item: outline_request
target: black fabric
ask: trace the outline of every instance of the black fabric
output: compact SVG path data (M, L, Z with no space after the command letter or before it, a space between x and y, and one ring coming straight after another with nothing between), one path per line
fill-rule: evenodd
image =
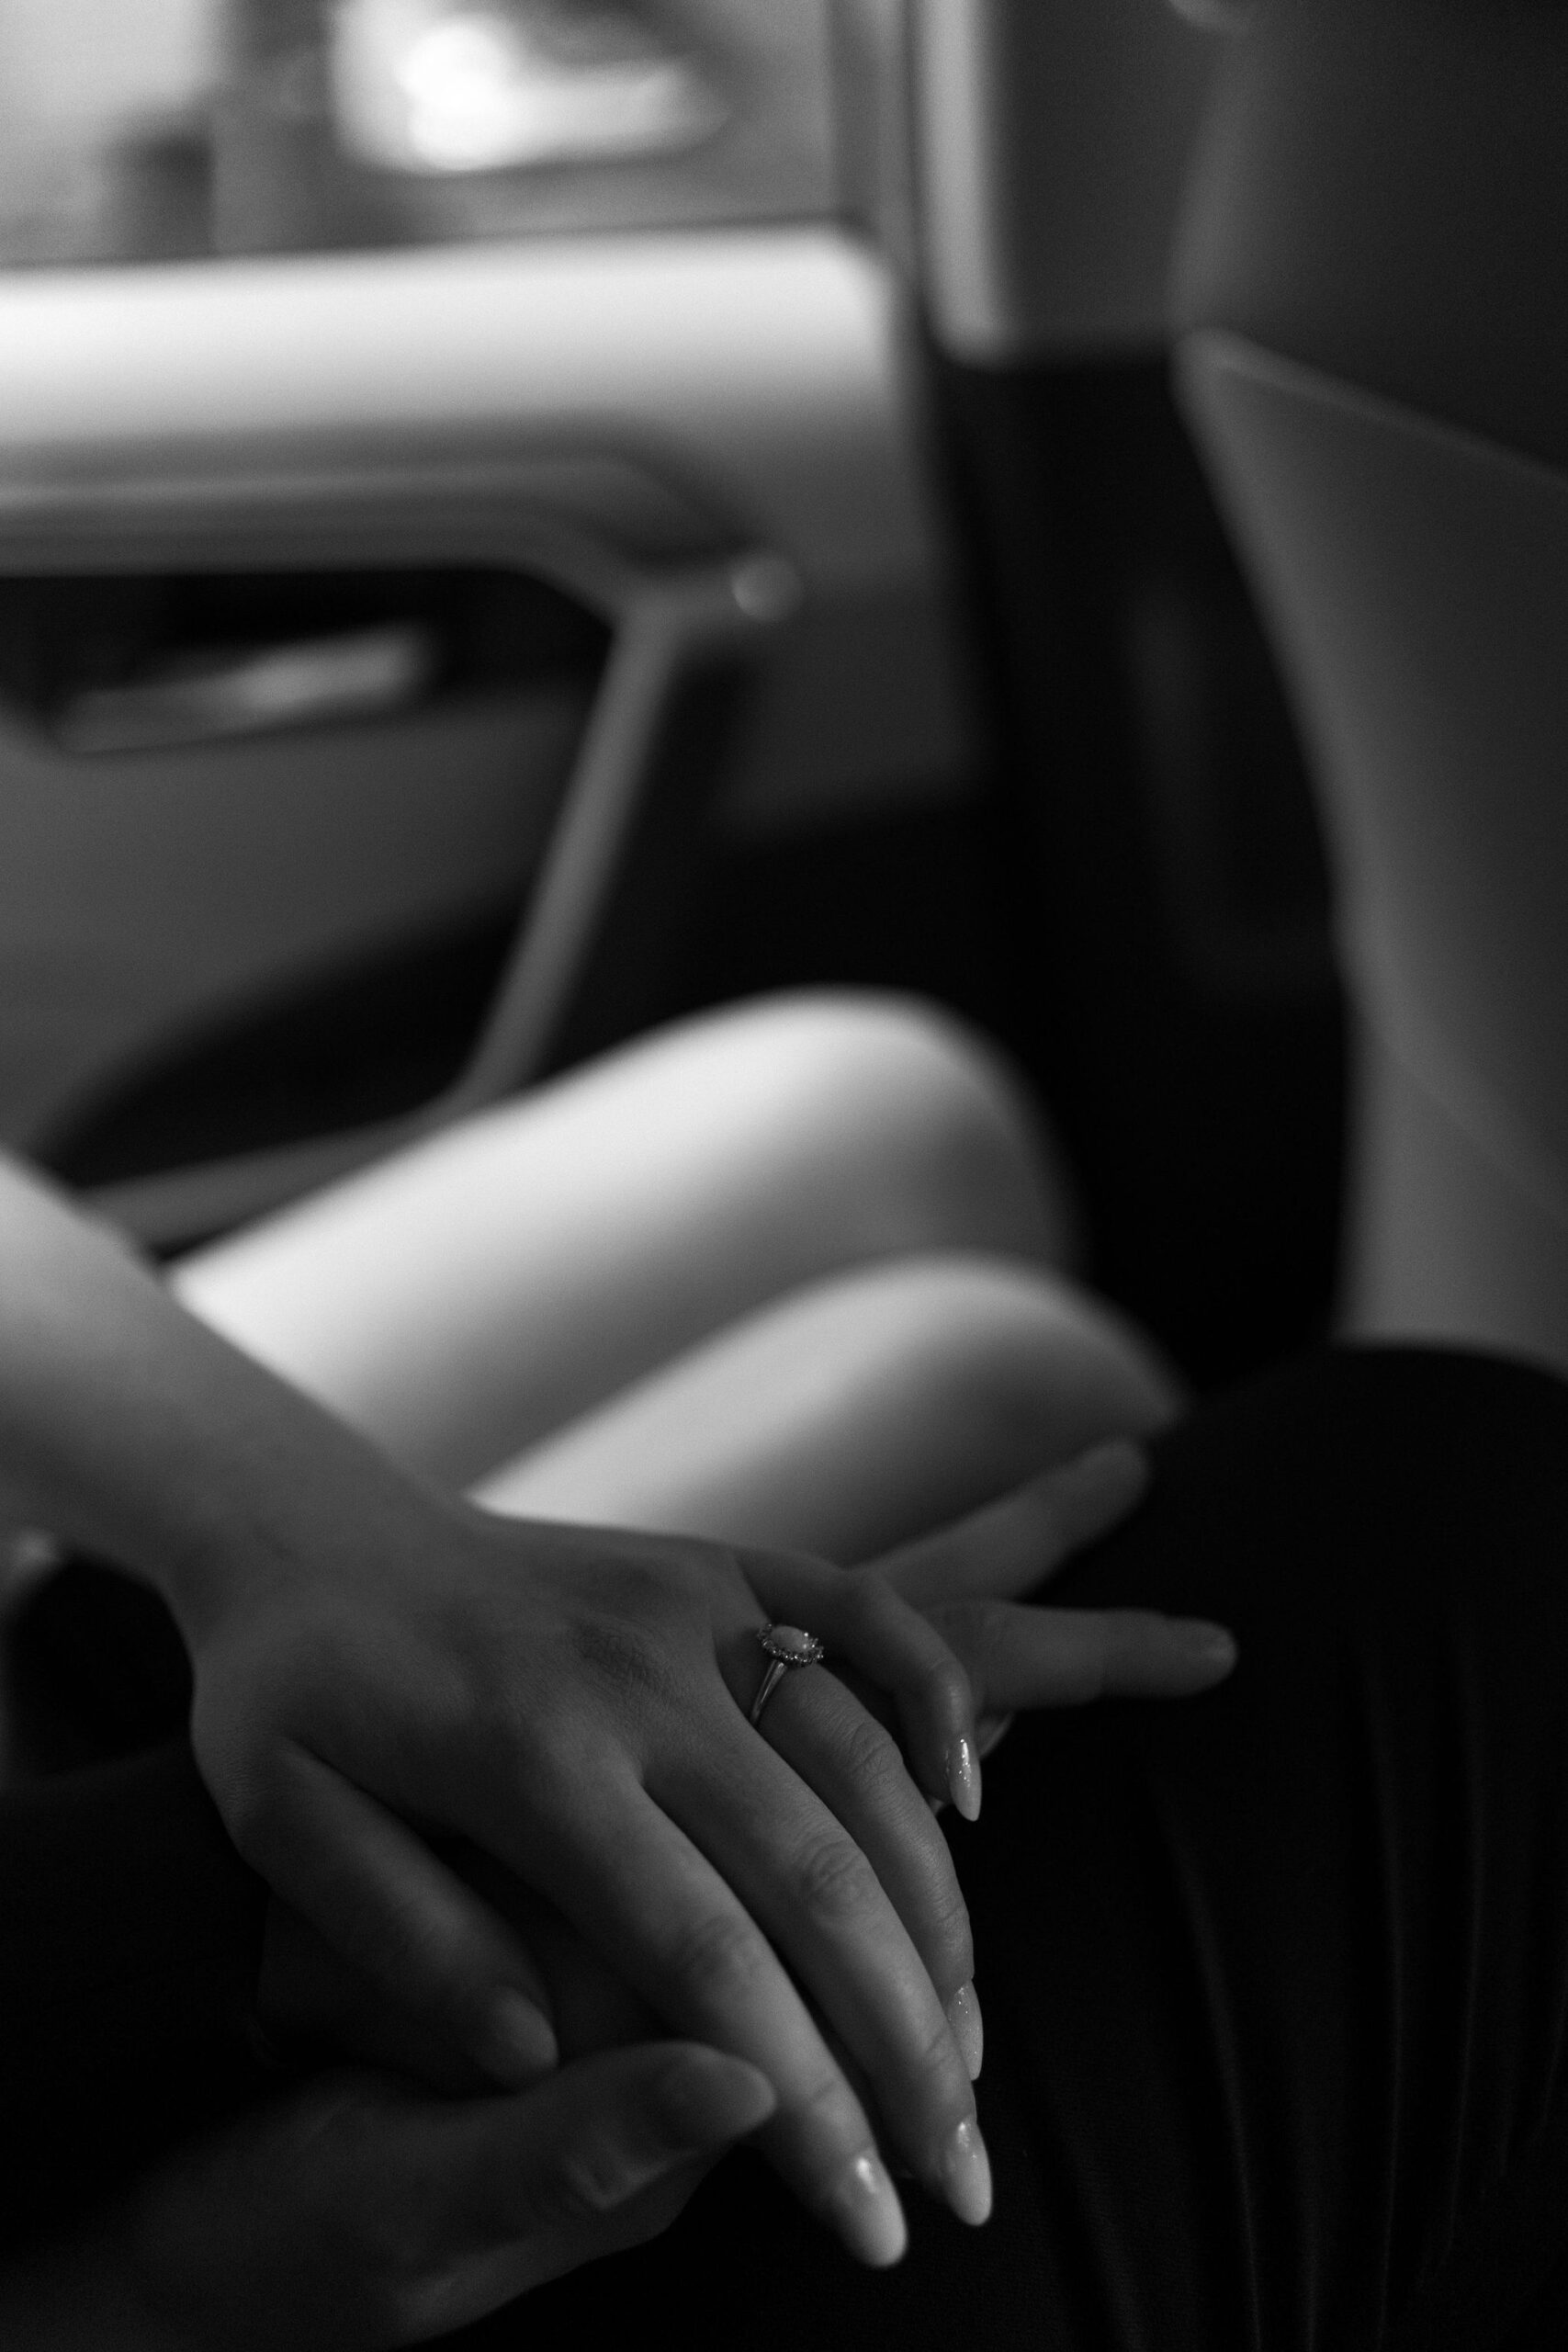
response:
M141 1755L9 1792L0 1803L0 2241L12 2244L79 2208L99 2190L261 2086L265 2077L250 2054L245 2029L259 1962L265 1889L239 1860L198 1777L186 1741L177 1738Z
M1226 57L1183 218L1173 297L1174 324L1224 328L1550 461L1568 461L1568 12L1560 0L1259 0Z
M652 2328L693 2347L949 2347L958 2342L1103 2352L1556 2352L1568 2302L1568 1386L1523 1367L1421 1350L1316 1356L1210 1405L1161 1443L1153 1495L1134 1521L1068 1571L1053 1597L1205 1611L1236 1627L1243 1662L1224 1690L1184 1706L1120 1702L1021 1723L987 1770L984 1821L951 1829L975 1920L988 2048L979 2105L997 2174L997 2212L987 2231L968 2233L911 2191L912 2251L894 2274L862 2273L746 2158L722 2165L666 2240L558 2283L453 2341L542 2352ZM82 2018L38 1997L39 1957L93 1935L111 1953L134 1888L102 1896L101 1783L81 1790L83 1838L63 1786L48 1833L0 1805L0 1884L31 1867L36 1930L0 1948L7 2019L19 2000L47 2042L27 2064L72 2067ZM204 1828L175 1915L235 1982L252 1951L250 1913L209 1900ZM133 1847L162 1872L185 1867L156 1825L192 1820L189 1783L152 1758ZM130 1970L121 1990L99 1962L74 1998L168 2009L156 1968ZM184 1986L187 1962L174 1942L159 1962Z
M911 2192L912 2253L891 2276L858 2272L748 2163L722 2167L665 2242L552 2287L463 2339L488 2346L615 2341L637 2312L662 2311L690 2347L1044 2346L1060 2352L1556 2352L1567 2316L1568 2006L1568 1387L1522 1368L1414 1351L1314 1359L1203 1409L1162 1446L1155 1494L1139 1518L1057 1585L1060 1598L1203 1611L1236 1627L1243 1660L1229 1686L1190 1706L1115 1703L1021 1724L988 1769L983 1822L951 1831L974 1916L988 2047L979 2108L997 2172L997 2211L987 2231L969 2233Z
M106 1562L77 1555L30 1589L6 1628L8 1678L23 1705L66 1727L97 1761L130 1754L176 1737L188 1718L193 1685L189 1658L172 1616L154 1591Z

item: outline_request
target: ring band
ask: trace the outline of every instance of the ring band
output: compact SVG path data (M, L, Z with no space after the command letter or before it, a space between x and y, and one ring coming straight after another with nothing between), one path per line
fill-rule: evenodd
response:
M758 1726L764 1706L780 1682L792 1671L821 1663L826 1654L824 1645L818 1637L797 1627L769 1624L759 1630L756 1638L769 1661L760 1688L749 1712L749 1721L753 1727Z

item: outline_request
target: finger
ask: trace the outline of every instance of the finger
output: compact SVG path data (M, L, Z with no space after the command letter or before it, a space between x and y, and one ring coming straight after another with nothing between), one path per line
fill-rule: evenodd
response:
M968 1664L984 1716L998 1716L1019 1709L1082 1704L1110 1696L1179 1697L1196 1695L1225 1678L1236 1664L1236 1644L1227 1629L1208 1622L1132 1609L1100 1611L1030 1608L1004 1602L980 1602L936 1611Z
M974 1951L968 1916L946 1840L937 1828L928 1803L910 1779L896 1739L837 1677L823 1670L789 1674L770 1700L756 1729L823 1803L863 1851L919 1953L945 2007L974 1977Z
M430 2142L431 2172L441 2232L450 2251L503 2243L596 2220L632 2201L671 2172L756 2132L776 2109L777 2097L763 2073L748 2063L708 2047L668 2041L626 2047L578 2060L519 2097L480 2101L452 2110L439 2146Z
M376 2340L423 2341L465 2325L555 2276L644 2239L667 2224L716 2156L756 2130L774 2108L772 2087L753 2067L711 2050L665 2042L604 2053L574 2064L522 2095L453 2102L413 2098L384 2081L344 2076L313 2086L287 2115L306 2213L323 2216L329 2245L363 2270L371 2305L388 2324ZM300 2253L307 2260L321 2232L306 2228Z
M403 1823L317 1758L296 1747L284 1753L267 1804L252 1812L242 1826L242 1849L279 1895L301 1913L346 1962L363 1972L389 1998L446 2035L498 2084L527 2085L556 2065L559 2054L536 1974L502 1923Z
M1130 1512L1145 1492L1150 1474L1147 1454L1132 1440L1114 1439L1090 1448L1085 1453L942 1529L869 1562L906 1600L921 1608L966 1597L1019 1598L1035 1589L1078 1551L1096 1541Z
M752 1894L733 1885L642 1787L613 1782L579 1792L580 1810L565 1825L555 1880L561 1905L592 1944L614 1953L628 1979L673 2030L745 2058L766 2075L778 2095L779 2108L759 2142L785 2181L858 2259L876 2267L898 2259L906 2241L902 2212L863 2109L830 2056L795 1983L764 1929ZM764 1744L747 1735L757 1757L807 1805L817 1803ZM924 1974L906 1939L910 1971ZM786 1907L794 1897L785 1891L772 1908ZM747 1876L764 1876L752 1855ZM705 1782L710 1798L716 1774L710 1768Z
M932 1622L872 1569L852 1574L786 1555L742 1555L742 1570L761 1603L778 1620L797 1623L823 1639L830 1661L857 1670L893 1699L905 1734L908 1769L929 1797L950 1797L966 1819L978 1817L981 1792L973 1695L962 1663ZM746 1644L740 1644L739 1659L728 1651L724 1660L728 1677L748 1708L760 1679Z
M731 1724L707 1724L682 1769L671 1758L649 1778L649 1791L706 1858L763 1930L870 2084L894 2148L925 2186L965 2221L983 2220L989 2209L989 2179L967 2067L932 1981L863 1852L807 1786L736 1713ZM780 2139L787 2116L811 2117L781 2088ZM815 2143L808 2129L793 2149L798 2161L815 2161ZM845 2143L829 2140L842 2170Z
M758 2131L776 2107L775 2095L764 2075L743 2062L706 2048L663 2042L588 2056L520 2098L488 2103L493 2113L462 2134L464 2145L438 2153L438 2173L445 2188L446 2256L421 2316L419 2337L446 2333L573 2268L646 2241L671 2222L716 2156Z
M522 1890L520 1916L528 1948L537 1959L550 1986L552 2018L564 2061L611 2046L656 2039L660 2030L658 2017L595 1949L590 1946L551 1903L529 1890Z
M589 2220L538 2232L505 2246L448 2264L434 2280L426 2281L415 2310L408 2314L396 2340L423 2342L449 2335L574 2269L647 2243L673 2224L724 2150L679 2162L631 2199Z

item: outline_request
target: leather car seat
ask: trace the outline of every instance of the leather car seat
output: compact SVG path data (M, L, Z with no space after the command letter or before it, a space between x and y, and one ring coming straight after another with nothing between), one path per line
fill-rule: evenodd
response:
M1313 758L1335 865L1341 943L1359 1017L1359 1045L1343 1321L1353 1333L1465 1340L1568 1366L1568 7L1544 0L1257 0L1230 49L1190 187L1173 290L1179 385L1271 627Z

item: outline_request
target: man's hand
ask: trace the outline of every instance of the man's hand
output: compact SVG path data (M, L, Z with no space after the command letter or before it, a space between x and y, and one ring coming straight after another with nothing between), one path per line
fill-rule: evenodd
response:
M645 2241L669 2225L716 2158L765 2122L775 2103L769 2085L752 2067L707 2049L671 2042L614 2050L570 2065L530 2092L454 2103L367 2074L325 2076L182 2151L139 2183L111 2214L0 2278L0 2333L18 2352L346 2352L416 2344L462 2326L578 2265Z

